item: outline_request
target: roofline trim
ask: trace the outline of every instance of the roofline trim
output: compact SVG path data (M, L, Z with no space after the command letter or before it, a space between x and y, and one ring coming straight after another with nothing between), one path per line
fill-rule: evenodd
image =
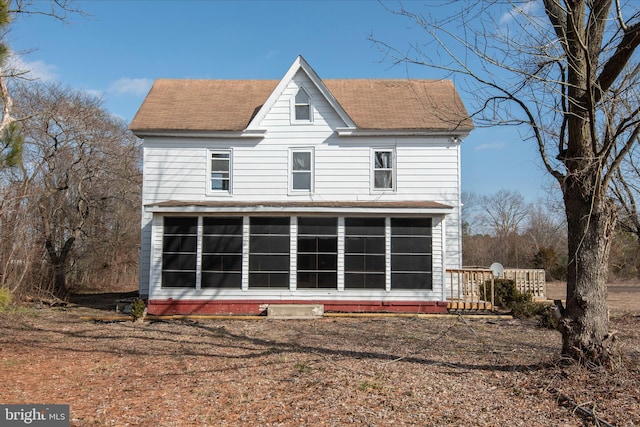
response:
M349 207L341 206L333 207L273 206L257 204L253 206L215 206L190 205L170 206L146 205L144 211L154 213L212 213L227 214L231 213L254 214L278 214L282 215L289 214L334 214L383 215L446 215L454 212L454 208L449 206L438 207L418 208L414 207L408 208L401 208L383 207L379 208L367 207Z

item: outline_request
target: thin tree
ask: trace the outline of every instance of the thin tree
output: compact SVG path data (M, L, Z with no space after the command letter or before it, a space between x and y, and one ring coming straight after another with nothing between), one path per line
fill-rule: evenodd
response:
M611 361L612 337L609 332L607 302L607 270L611 238L616 225L617 211L611 196L612 183L621 164L636 142L640 131L640 98L638 82L640 66L637 50L640 40L640 13L638 3L633 1L624 4L611 0L544 0L520 2L487 1L465 2L458 14L447 13L447 19L437 19L402 8L394 12L414 21L426 35L426 44L414 44L408 52L373 39L389 58L398 63L415 64L459 76L478 102L473 115L478 124L510 124L528 128L528 134L537 146L544 167L557 181L563 196L568 236L567 305L558 326L563 338L562 353L586 364L606 364Z
M86 15L81 11L73 6L74 0L52 0L48 1L20 0L0 0L0 102L1 106L0 119L0 169L18 165L21 160L23 138L20 131L20 123L22 119L14 114L13 100L10 89L10 81L27 73L23 70L15 70L9 65L12 51L5 41L5 37L12 22L17 16L41 15L64 21L66 21L69 14Z
M484 229L495 239L492 250L493 261L498 261L510 267L520 267L524 252L520 234L522 226L529 214L530 206L518 191L504 189L492 194L480 197L481 212L479 217Z

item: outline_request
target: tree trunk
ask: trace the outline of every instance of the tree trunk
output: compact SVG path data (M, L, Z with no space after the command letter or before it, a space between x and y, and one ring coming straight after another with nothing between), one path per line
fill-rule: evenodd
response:
M65 263L52 266L53 270L53 292L54 296L62 300L66 300L68 295L68 291L66 281L66 268Z
M614 204L605 196L594 195L597 191L585 191L584 185L564 186L564 197L567 217L569 258L567 276L567 305L559 326L563 339L562 354L585 364L605 365L609 363L612 350L608 326L607 288L608 268L608 259L617 216Z
M75 237L70 237L65 241L64 245L59 254L57 252L51 239L46 237L45 244L53 273L53 295L65 301L68 295L68 290L66 280L66 267L69 254L75 241Z

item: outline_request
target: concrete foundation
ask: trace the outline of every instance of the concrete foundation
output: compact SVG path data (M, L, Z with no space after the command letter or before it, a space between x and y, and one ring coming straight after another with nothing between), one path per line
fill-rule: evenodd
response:
M273 319L311 319L321 317L324 315L324 306L321 304L269 304L267 311L267 317Z

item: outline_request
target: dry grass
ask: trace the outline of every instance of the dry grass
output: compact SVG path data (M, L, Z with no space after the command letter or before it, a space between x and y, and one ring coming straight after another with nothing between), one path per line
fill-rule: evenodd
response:
M440 319L397 318L325 318L318 320L203 321L94 323L79 320L78 315L97 311L81 307L62 309L29 309L0 316L0 403L70 403L72 426L340 426L348 424L372 426L406 425L569 426L597 425L559 400L558 390L607 423L622 426L640 425L640 318L636 313L613 319L611 327L618 331L621 359L614 371L590 371L574 365L564 366L559 361L560 335L555 331L537 328L534 321L452 317Z

